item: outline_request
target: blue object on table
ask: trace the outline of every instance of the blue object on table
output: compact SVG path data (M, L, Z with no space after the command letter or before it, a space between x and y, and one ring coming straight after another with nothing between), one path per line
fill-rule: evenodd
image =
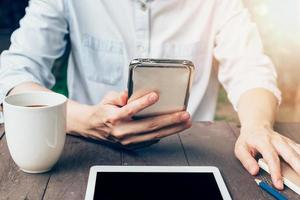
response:
M275 189L266 183L258 179L255 179L255 180L257 184L257 185L270 194L277 200L288 200L287 198L280 193Z

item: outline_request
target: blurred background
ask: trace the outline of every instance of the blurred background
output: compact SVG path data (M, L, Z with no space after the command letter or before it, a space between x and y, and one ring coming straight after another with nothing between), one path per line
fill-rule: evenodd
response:
M264 45L266 54L272 59L277 69L279 77L278 82L280 88L283 94L283 101L277 117L277 121L284 122L300 122L300 75L300 55L298 51L300 48L300 0L244 0L245 5L249 10L252 17L253 21L257 23ZM0 52L8 48L10 43L9 38L13 30L17 29L19 20L25 13L25 8L28 4L28 0L0 0ZM66 76L67 59L69 47L62 58L57 60L53 69L57 82L53 90L67 95ZM215 118L218 120L237 121L237 117L228 101L226 94L222 88L219 94L217 112Z

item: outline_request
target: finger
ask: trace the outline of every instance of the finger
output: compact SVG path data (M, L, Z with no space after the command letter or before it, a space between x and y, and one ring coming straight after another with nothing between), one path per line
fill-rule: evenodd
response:
M273 141L274 146L277 151L286 162L299 174L300 174L300 157L299 155L290 145L283 137L279 136L278 138L273 140L272 143Z
M237 157L248 172L252 175L257 175L257 174L259 171L259 167L257 162L252 156L250 152L247 147L243 144L243 145L237 143L235 149L235 153L236 157Z
M88 134L88 137L93 137L103 140L108 140L106 139L110 138L111 134L110 135L109 130L106 130L102 128L101 129L99 128L100 129L96 128L92 128L94 129L90 129L87 134Z
M146 108L152 105L157 102L159 98L157 94L154 92L152 92L142 97L131 102L121 108L118 114L120 118L127 118L132 116Z
M126 145L122 145L123 148L130 150L135 150L139 149L146 148L153 145L154 144L158 143L161 140L157 139L159 140L153 140L139 143L127 145L125 146Z
M278 154L271 143L266 143L262 144L261 142L261 145L257 146L257 150L261 153L269 168L272 180L273 183L276 188L282 190L283 188L283 184L281 172L280 161Z
M300 155L300 145L292 141L290 143L288 140L288 142L295 151Z
M188 122L182 125L175 125L175 126L162 129L159 130L152 133L147 133L142 135L138 135L126 138L127 139L121 140L121 143L124 145L134 144L147 141L155 140L163 138L180 132L191 127L191 122Z
M300 145L294 141L284 136L281 137L284 137L288 144L300 155Z
M88 133L80 133L80 135L86 138L90 138L96 140L107 140L106 137L107 136L102 135L101 132L95 129L91 129L93 130L89 130Z
M134 135L142 133L151 132L158 130L162 128L181 123L186 122L191 119L189 113L184 111L185 112L180 112L171 114L163 115L140 120L130 121L125 124L125 122L123 125L119 125L114 129L112 134L116 137L120 139L129 135Z
M128 100L128 91L126 90L122 92L121 93L121 98L120 96L123 105L122 106L126 105Z
M160 94L156 91L150 90L151 89L147 89L143 88L145 89L140 89L135 91L135 92L131 94L130 99L129 97L128 102L131 102L136 100L152 92L157 92L155 93Z
M101 102L103 104L107 104L119 106L123 106L126 105L128 97L128 93L125 91L119 93L117 92L111 91L113 92L110 92L105 96Z
M300 144L299 144L287 137L283 135L279 135L295 150L300 156Z

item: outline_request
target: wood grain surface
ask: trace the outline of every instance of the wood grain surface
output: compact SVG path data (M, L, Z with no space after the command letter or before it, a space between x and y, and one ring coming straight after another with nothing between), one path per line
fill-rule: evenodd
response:
M118 151L101 145L96 142L89 142L83 139L69 136L67 139L65 148L64 153L54 169L51 176L45 192L44 199L84 199L88 178L89 170L91 166L96 165L121 165L121 153Z
M0 141L0 199L84 199L88 176L90 167L94 165L148 165L189 166L215 166L219 168L233 199L241 199L245 200L249 199L272 199L269 195L257 187L254 181L254 177L250 176L240 163L234 156L234 145L239 133L239 127L235 124L229 124L224 122L212 123L194 123L192 128L179 134L163 139L158 143L149 147L133 151L127 151L110 147L99 142L76 137L68 136L62 156L56 166L48 173L34 175L24 173L16 166L11 157L6 142L5 134ZM300 124L277 124L275 127L277 131L299 142L300 142ZM291 199L300 199L298 195L287 188L283 193ZM269 176L263 171L260 171L259 177L265 180L270 180Z

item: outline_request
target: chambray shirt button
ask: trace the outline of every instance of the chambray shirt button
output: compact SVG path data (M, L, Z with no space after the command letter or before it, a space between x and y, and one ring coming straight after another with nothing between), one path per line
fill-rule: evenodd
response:
M142 11L146 11L147 9L147 5L145 3L141 3L141 9Z

